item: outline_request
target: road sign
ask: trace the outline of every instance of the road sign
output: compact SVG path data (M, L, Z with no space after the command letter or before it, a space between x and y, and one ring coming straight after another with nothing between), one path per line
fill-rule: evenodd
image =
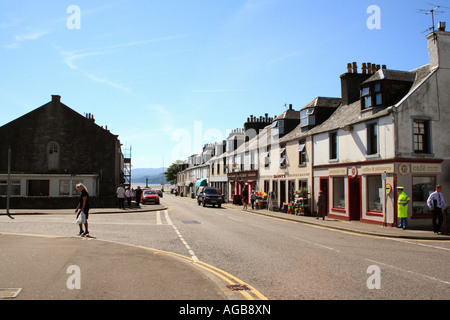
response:
M390 184L386 184L386 194L389 195L390 194L392 190L392 186Z

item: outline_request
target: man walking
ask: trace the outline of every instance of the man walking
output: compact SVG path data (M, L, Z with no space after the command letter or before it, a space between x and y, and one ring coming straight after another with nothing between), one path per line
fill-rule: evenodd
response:
M435 191L436 192L431 193L427 200L427 204L430 209L432 213L433 230L435 234L439 234L441 232L441 228L443 223L443 216L444 210L448 209L441 191L442 188L441 185L437 185Z
M397 214L399 219L399 223L398 228L403 228L403 230L405 230L407 226L408 206L408 204L410 200L409 196L404 192L404 187L398 186L397 188L398 192L397 207Z

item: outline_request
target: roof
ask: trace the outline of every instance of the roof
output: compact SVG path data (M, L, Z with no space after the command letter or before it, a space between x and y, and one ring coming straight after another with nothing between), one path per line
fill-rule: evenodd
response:
M313 107L338 107L342 101L342 100L343 99L339 98L321 97L317 97L314 99L302 108L300 110Z
M380 69L365 81L361 84L363 85L374 81L382 80L386 79L387 80L401 81L410 82L414 82L414 81L416 77L416 73L413 71L410 72L406 71L401 71L384 69Z
M372 112L361 112L361 104L359 99L357 101L348 105L340 105L336 110L326 121L306 132L301 132L301 128L299 127L281 139L280 142L286 142L303 138L313 135L335 130L361 122L381 117L389 114L389 109L385 108L377 110L372 110ZM364 83L371 81L375 81L375 79L382 79L381 76L385 79L393 79L413 82L409 92L397 103L397 107L418 88L434 71L430 69L430 65L428 64L419 68L406 72L391 70L380 70L377 72Z

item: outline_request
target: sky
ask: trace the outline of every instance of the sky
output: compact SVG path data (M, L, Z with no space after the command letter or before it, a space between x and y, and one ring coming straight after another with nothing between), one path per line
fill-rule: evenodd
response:
M82 115L92 113L98 125L105 126L114 134L118 135L124 149L132 149L132 168L158 168L200 152L204 144L224 140L232 129L241 128L249 115L261 116L267 113L272 117L283 113L290 103L297 111L317 97L340 97L340 75L344 73L349 62L385 64L388 69L409 71L429 63L425 30L432 25L431 16L419 11L434 9L434 4L441 5L434 22L446 21L450 30L450 7L450 0L340 0L113 0L109 1L89 0L0 0L0 127L49 102L52 95L60 95L62 102Z

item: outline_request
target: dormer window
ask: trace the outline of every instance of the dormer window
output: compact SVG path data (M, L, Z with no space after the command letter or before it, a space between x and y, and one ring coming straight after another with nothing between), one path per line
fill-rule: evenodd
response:
M361 89L361 110L377 106L381 106L383 104L382 87L380 82L376 83L369 84Z
M315 114L315 108L306 108L300 111L300 115L301 127L310 126L316 125L315 124L315 117L314 112Z

